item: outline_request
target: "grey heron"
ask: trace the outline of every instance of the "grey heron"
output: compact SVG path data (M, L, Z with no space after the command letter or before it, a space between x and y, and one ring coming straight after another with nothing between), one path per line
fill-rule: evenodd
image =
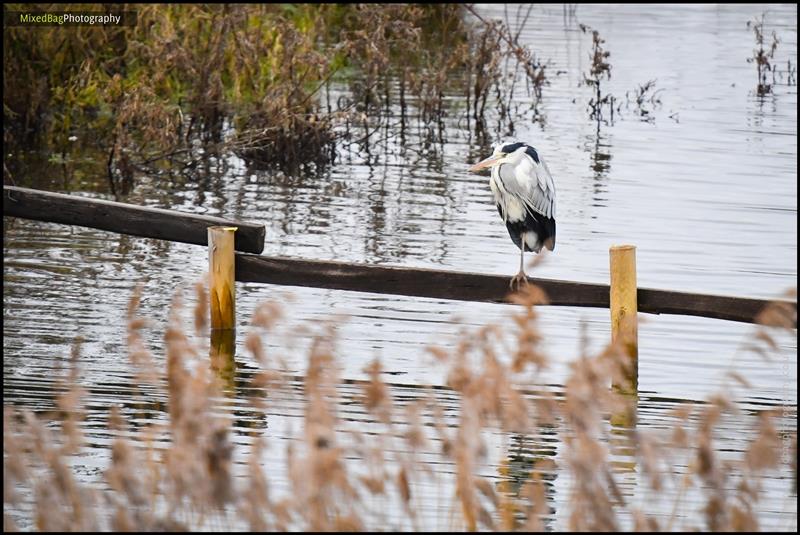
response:
M523 265L525 251L540 252L543 246L551 251L555 248L556 229L555 214L556 196L553 178L546 164L534 147L522 142L501 143L495 147L492 155L472 166L469 171L475 172L487 168L491 168L490 185L499 214L505 223L512 241L520 248L520 271L511 279L510 287L518 286L523 282L527 283Z

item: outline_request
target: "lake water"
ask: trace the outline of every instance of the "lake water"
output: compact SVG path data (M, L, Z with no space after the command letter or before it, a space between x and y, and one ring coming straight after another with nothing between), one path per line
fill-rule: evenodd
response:
M517 120L513 137L535 145L553 172L558 194L558 246L532 273L537 277L607 283L609 246L623 243L636 244L640 287L763 298L781 297L797 281L797 87L783 82L764 98L755 94L754 38L746 23L766 10L767 29L778 33L778 68L797 64L796 5L580 6L572 16L559 5L536 6L519 37L551 64L539 107L542 120ZM341 150L337 165L318 174L288 175L251 169L239 158L212 159L188 179L142 178L126 201L266 224L266 255L514 275L519 257L492 203L486 176L468 174L467 165L485 156L454 111L446 122L445 142L426 152L416 129L408 132L408 150L394 137L369 151ZM92 447L75 468L90 481L108 461L110 434L105 430L109 406L119 403L136 422L133 372L125 349L127 303L137 283L145 283L141 314L155 320L147 341L163 359L163 330L174 291L184 288L187 308L194 304L191 286L206 270L207 252L203 247L116 235L89 229L4 218L4 403L44 412L53 408L55 370L61 370L76 334L84 336L82 385L91 392L86 425ZM243 344L253 310L264 300L293 296L285 305L284 332L342 314L338 347L344 380L365 380L364 367L377 356L397 401L421 396L418 385L444 385L446 372L425 350L431 344L454 348L460 329L508 323L513 306L411 298L317 289L237 284L238 333L236 384L246 389L256 365ZM788 416L778 424L796 435L797 335L775 334L779 346L770 362L743 348L756 331L753 325L693 317L640 315L638 429L656 431L670 425L667 410L727 388L746 410L787 407ZM544 306L539 310L545 349L552 363L534 386L559 391L580 349L580 327L585 326L591 350L600 350L610 337L608 310ZM628 109L608 125L588 119L589 88L580 84L588 69L591 40L578 23L598 29L610 54L611 78L603 87L625 102L625 94L654 78L662 105L651 108L649 122ZM232 414L241 411L234 425L237 446L249 445L252 425L279 441L302 420L302 384L294 397L272 401L265 417L252 415L238 394L219 403ZM796 498L789 499L791 472L786 468L765 479L766 497L759 506L761 528L796 529ZM558 468L552 482L550 529L567 528L569 473ZM18 186L65 191L60 166L32 166L37 176L16 176ZM293 349L279 336L266 343L285 358L290 371L302 376L307 363L302 337ZM523 457L543 448L557 459L564 447L553 437L510 437ZM722 423L719 450L741 452L752 437L733 421ZM424 517L430 529L450 526L436 505L437 486L425 485L421 492L432 497ZM483 475L499 480L500 452L510 438L496 436ZM639 492L636 469L620 473L624 494L643 502L653 497ZM285 466L276 449L266 461L278 489L286 487ZM103 183L84 178L75 194L104 197ZM698 509L687 506L677 527L702 526ZM165 421L164 399L156 399L144 420ZM747 377L752 387L735 389L725 372L733 370ZM503 5L478 6L483 17L505 17ZM443 390L441 403L456 408L458 397ZM369 427L366 414L355 412L347 421ZM434 469L446 479L453 467L441 460ZM669 494L654 510L669 515ZM355 385L343 384L344 398L355 396Z

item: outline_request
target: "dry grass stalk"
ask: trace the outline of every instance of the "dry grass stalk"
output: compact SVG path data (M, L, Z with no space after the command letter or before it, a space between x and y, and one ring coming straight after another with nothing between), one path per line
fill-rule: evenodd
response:
M166 371L142 370L162 379L151 384L167 390L170 414L165 428L152 427L136 434L130 430L123 409L112 407L108 425L114 435L110 464L103 474L108 490L100 491L78 480L68 462L86 446L80 427L85 393L79 385L79 343L75 347L57 405L63 416L60 436L55 436L39 418L4 407L4 504L15 509L24 503L21 491L28 489L33 501L35 527L42 530L107 529L140 531L196 529L203 526L230 527L231 510L252 530L354 531L389 525L385 508L404 515L416 531L425 528L420 510L423 479L434 480L432 470L421 459L438 454L452 461L454 469L449 495L455 516L450 528L502 530L546 530L551 517L548 474L566 470L571 475L569 528L576 530L619 530L627 514L638 531L672 529L674 517L663 523L649 512L629 505L624 491L617 483L609 447L627 447L638 460L648 487L657 493L676 487L676 512L684 490L699 484L705 527L710 530L758 530L758 502L763 493L761 476L789 462L796 475L796 459L781 459L781 449L787 440L796 451L796 433L778 431L773 412L759 412L757 434L740 460L722 459L714 436L724 418L743 418L736 405L721 395L698 407L683 404L667 415L675 424L661 436L639 432L608 422L635 401L608 388L620 372L619 348L609 347L594 356L584 354L573 364L561 401L551 395L525 396L516 384L521 376L529 383L545 366L535 304L544 298L535 288L517 296L521 304L511 329L488 326L463 335L453 349L431 348L437 360L449 366L448 382L459 398L459 411L450 418L433 394L416 400L399 411L377 360L366 368L369 379L356 399L383 431L370 434L359 428L348 435L339 408L343 402L337 361L336 326L331 321L312 331L303 391L303 433L286 447L286 460L291 487L288 495L275 497L270 476L263 466L267 446L263 437L257 437L246 457L246 474L235 477L230 419L214 414L219 389L204 355L186 333L180 321L180 300L176 298L165 335ZM489 459L486 433L527 434L555 427L565 448L561 458L538 462L522 476L516 497L508 463L499 482L479 474ZM284 373L267 367L281 359L267 359L260 332L275 332L284 313L277 304L259 306L245 344L270 379L259 383L272 392L292 392ZM148 368L157 360L135 357L143 346L137 312L142 290L135 290L128 312L130 356L135 368ZM170 441L165 448L154 448L155 437L166 432ZM679 474L673 467L689 456L689 474ZM4 527L15 530L15 520L5 513Z

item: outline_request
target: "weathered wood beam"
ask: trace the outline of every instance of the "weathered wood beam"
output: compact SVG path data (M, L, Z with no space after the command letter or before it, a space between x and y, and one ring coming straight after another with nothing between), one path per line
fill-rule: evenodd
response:
M236 281L256 282L446 299L503 303L508 301L508 276L409 268L405 268L257 256L240 253L236 255ZM41 191L4 185L4 215L50 222L82 226L145 237L203 245L208 245L207 227L212 226L237 226L235 247L238 251L260 253L264 248L265 226L175 211ZM770 303L778 303L778 322L796 327L796 301L769 300L699 294L638 288L637 295L639 313L690 315L753 323ZM531 278L530 282L542 288L547 293L550 305L609 308L609 285Z
M89 227L118 233L207 246L207 228L212 226L237 227L235 246L236 250L253 253L262 253L264 246L265 226L220 218L103 200L4 185L3 215L49 222Z
M415 268L388 267L383 266L236 254L236 281L314 287L430 298L501 303L508 302L510 277L505 276ZM691 315L753 323L759 313L772 301L768 300L696 294L640 288L637 293L639 313ZM550 305L610 308L609 286L605 284L584 283L547 279L529 278L530 282L539 286L547 293ZM796 328L796 302L778 301L793 316L792 320Z

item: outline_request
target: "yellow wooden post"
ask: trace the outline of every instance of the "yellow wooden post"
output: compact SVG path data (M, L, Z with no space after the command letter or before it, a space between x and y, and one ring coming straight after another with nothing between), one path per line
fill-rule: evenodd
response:
M612 343L619 344L623 349L628 359L625 368L626 382L614 385L625 393L636 393L638 389L638 338L636 256L636 248L632 245L619 245L610 247L610 300L612 339Z
M209 293L211 325L211 330L234 330L236 325L235 316L235 266L234 243L236 227L213 226L208 228L209 266Z

